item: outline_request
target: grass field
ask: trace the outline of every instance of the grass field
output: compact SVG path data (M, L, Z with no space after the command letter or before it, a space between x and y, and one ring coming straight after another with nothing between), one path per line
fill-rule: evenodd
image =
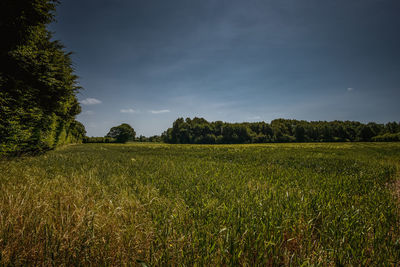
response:
M304 144L224 145L175 145L138 143L125 145L107 144L91 144L71 146L39 156L0 161L0 265L71 265L75 264L90 265L131 265L141 261L151 266L166 265L206 266L225 265L330 265L396 265L400 263L400 221L398 203L395 197L393 183L398 177L400 162L400 143L344 143Z

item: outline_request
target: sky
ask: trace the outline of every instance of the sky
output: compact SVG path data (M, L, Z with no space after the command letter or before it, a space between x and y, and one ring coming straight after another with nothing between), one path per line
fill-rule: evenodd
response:
M339 0L331 1L309 0L78 0L63 0L57 9L56 21L48 27L72 54L75 71L83 88L78 95L83 112L76 118L85 125L88 136L105 136L111 127L128 122L139 135L151 136L160 134L172 125L173 121L179 117L202 117L210 121L242 122L269 121L279 118L306 120L351 120L383 123L400 120L400 0Z

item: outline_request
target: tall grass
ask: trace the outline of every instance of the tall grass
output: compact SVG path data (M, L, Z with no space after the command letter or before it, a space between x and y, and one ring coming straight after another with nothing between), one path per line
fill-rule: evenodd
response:
M198 146L194 145L134 144L125 145L107 144L91 144L72 146L35 157L0 161L0 265L131 265L139 260L151 265L237 265L252 266L317 264L328 265L397 265L400 261L400 226L398 204L392 191L400 158L400 144L393 143L377 144L289 144Z

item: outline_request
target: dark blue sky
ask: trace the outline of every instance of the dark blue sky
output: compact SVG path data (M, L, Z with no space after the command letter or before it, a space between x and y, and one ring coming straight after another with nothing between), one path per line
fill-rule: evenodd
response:
M57 11L57 21L49 27L66 46L67 50L74 52L73 59L77 74L84 89L79 96L84 111L77 118L84 123L89 136L104 136L112 126L125 122L132 125L138 134L150 135L161 134L178 117L203 117L209 120L219 120L233 122L270 120L278 118L313 120L349 120L386 122L400 119L400 0L338 0L332 1L310 0L262 0L198 0L63 0Z

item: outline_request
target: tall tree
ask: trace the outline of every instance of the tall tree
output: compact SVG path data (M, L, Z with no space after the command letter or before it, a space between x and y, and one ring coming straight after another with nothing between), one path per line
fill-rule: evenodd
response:
M49 149L61 144L81 141L82 125L75 122L75 117L81 110L75 94L79 89L72 65L70 55L59 41L52 40L52 36L45 26L54 20L54 14L58 0L2 0L0 6L0 28L2 39L0 45L0 152L23 152Z
M113 138L117 141L116 142L122 143L126 143L128 141L132 141L135 139L136 133L132 127L128 124L124 123L123 124L111 128L109 132L106 136L107 137Z

